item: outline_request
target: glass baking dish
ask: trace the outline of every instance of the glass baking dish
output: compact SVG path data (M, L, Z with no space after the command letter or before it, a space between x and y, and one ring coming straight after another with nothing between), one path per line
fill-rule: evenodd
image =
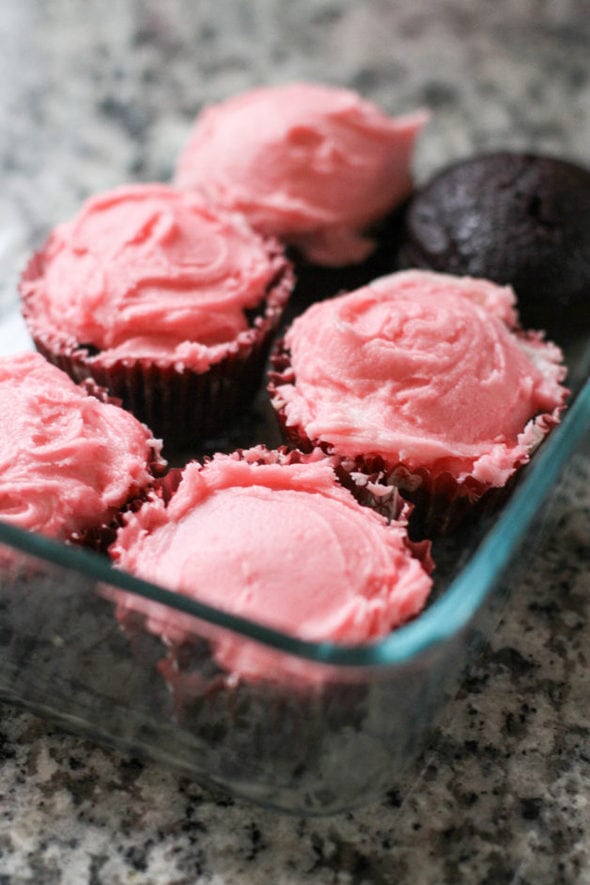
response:
M500 515L483 517L450 539L435 542L435 589L431 604L420 617L376 643L355 647L303 642L113 570L106 559L0 524L0 696L94 739L161 761L199 780L214 784L254 801L296 813L315 814L335 812L367 803L411 778L412 767L457 690L462 675L496 625L502 609L525 569L534 568L534 555L559 515L563 483L575 483L581 464L590 460L590 385L587 381L590 347L578 344L567 349L571 386L578 391L563 420L526 469ZM140 613L122 623L116 606L122 592L157 603L167 619L173 611L186 635L182 647L173 651L146 627ZM216 648L227 643L263 645L268 662L268 679L241 682L216 664ZM4 323L4 339L15 343L16 317Z

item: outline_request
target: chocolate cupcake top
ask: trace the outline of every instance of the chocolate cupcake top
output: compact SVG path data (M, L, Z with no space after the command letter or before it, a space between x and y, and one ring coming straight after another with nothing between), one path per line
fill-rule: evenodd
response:
M590 171L560 159L524 153L497 152L458 162L439 173L412 198L407 213L403 257L405 265L458 274L484 277L502 284L511 284L517 293L522 321L528 326L553 330L563 324L560 312L569 311L568 324L590 323Z
M152 439L150 432L131 415L118 406L100 401L77 386L62 372L35 352L0 358L0 463L0 519L18 527L62 540L71 539L88 530L108 524L118 510L153 481L149 463L157 458L161 443Z
M260 447L231 455L217 455L204 466L194 462L185 467L180 484L167 506L160 499L148 504L129 517L111 551L118 566L181 593L303 639L359 643L381 636L422 609L432 583L422 563L413 556L402 522L387 524L384 518L358 504L349 492L337 483L331 464L326 458L268 451ZM220 644L216 655L225 668L249 676L263 675L269 657L254 644L229 642ZM182 615L145 600L122 596L122 604L145 613L149 627L171 641L181 641L187 630Z
M53 336L58 353L66 346L87 348L96 366L109 366L121 360L147 359L163 366L181 366L201 373L251 338L253 331L249 313L258 310L287 265L278 245L253 232L244 219L207 206L199 195L180 192L159 183L124 186L90 199L72 221L58 226L24 276L21 284L25 317L35 339L40 338L50 350ZM285 288L283 302L289 294Z
M300 428L311 442L345 457L380 455L390 464L401 463L411 471L425 467L433 473L449 473L460 482L470 477L491 486L502 486L558 416L567 392L560 383L565 373L559 349L536 334L516 333L513 290L482 280L416 271L388 275L357 291L313 305L288 329L283 343L290 366L272 379L274 407L283 412L286 427Z
M175 178L176 186L201 191L213 202L244 213L256 228L298 248L311 262L328 265L344 265L365 260L376 245L366 235L366 228L400 204L412 190L410 163L415 140L428 116L423 111L399 118L390 117L352 91L309 83L299 83L256 89L206 109L197 120L186 147L178 162Z

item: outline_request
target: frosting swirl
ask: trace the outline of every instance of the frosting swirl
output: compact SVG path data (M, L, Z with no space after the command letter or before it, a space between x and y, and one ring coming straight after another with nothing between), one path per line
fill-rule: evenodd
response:
M83 530L107 523L119 508L151 482L152 476L148 468L152 446L156 446L147 429L130 414L117 406L102 402L78 388L65 374L34 352L0 359L0 421L2 428L0 439L0 519L22 528L64 540Z
M295 464L248 463L249 454L257 456L256 450L238 457L218 455L204 467L194 462L185 468L180 486L167 507L158 500L130 516L111 551L119 566L143 577L207 603L308 640L359 643L383 635L421 610L432 583L419 561L411 556L404 526L396 523L389 525L378 514L359 505L348 491L337 484L330 463L324 459ZM252 676L263 674L266 656L255 644L229 641L220 643L217 657L227 669ZM171 641L183 639L182 616L144 600L127 598L126 605L143 610L155 631Z
M43 274L23 283L23 293L28 303L28 320L37 329L57 330L73 344L90 346L101 352L92 358L95 364L108 365L121 358L150 358L167 365L181 363L200 372L222 359L249 327L246 311L261 305L280 266L268 243L250 229L245 220L207 206L201 197L155 183L121 187L88 200L74 220L56 227L43 252Z
M354 91L304 83L296 83L283 86L256 89L206 109L197 120L186 147L178 162L175 178L176 186L200 191L213 202L244 213L257 230L278 237L300 249L311 261L330 266L363 261L375 247L366 234L366 228L380 219L409 195L412 187L410 163L414 142L428 116L423 112L397 118L388 117L373 104L360 98Z
M412 470L423 467L450 472L460 480L469 475L501 486L519 461L524 460L534 437L533 418L560 408L567 392L558 384L564 373L559 349L535 336L517 335L511 328L516 322L513 291L485 281L410 270L384 277L353 293L316 304L295 321L285 337L295 381L277 385L278 407L283 405L288 426L301 427L312 441L327 443L337 452L352 457L377 453Z

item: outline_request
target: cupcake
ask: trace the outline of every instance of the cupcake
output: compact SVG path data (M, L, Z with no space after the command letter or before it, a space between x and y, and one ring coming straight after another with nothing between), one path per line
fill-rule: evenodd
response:
M559 340L562 335L584 329L586 336L590 325L590 170L560 159L524 153L497 152L461 161L443 170L413 196L407 211L402 254L404 265L449 273L484 277L499 283L512 285L518 297L521 320L528 327L546 329Z
M389 240L398 209L412 191L411 160L415 141L428 116L421 111L399 118L388 117L377 107L350 90L307 83L255 89L206 109L198 117L187 144L178 161L174 181L179 188L199 191L213 202L245 214L255 228L265 234L275 236L292 248L297 270L297 296L315 299L370 280L382 268L384 256L390 261L390 243L378 250L379 241Z
M88 200L74 220L55 228L42 251L34 257L20 280L24 316L38 350L75 379L93 378L163 438L167 451L190 446L223 429L244 411L258 388L273 333L279 321L292 285L291 269L278 243L253 232L243 218L209 207L199 195L181 192L161 184L144 184L119 188Z
M184 469L179 487L167 503L159 497L128 517L110 551L117 566L163 587L301 639L314 642L365 643L384 635L413 617L423 608L431 588L428 547L414 548L409 541L402 518L389 524L383 517L360 505L337 481L330 462L319 453L306 457L297 452L270 451L261 446L229 455L216 455L203 465L193 461ZM272 650L227 633L214 639L214 657L219 667L234 678L273 678L279 665ZM190 643L193 619L150 601L116 591L121 621L140 612L148 630L162 637L181 661L180 649ZM292 667L305 667L305 662L293 660Z
M0 520L24 530L40 533L58 541L97 544L109 539L109 529L122 509L145 494L165 465L159 457L160 442L152 438L151 432L130 414L115 404L101 401L76 385L69 377L35 352L0 358L0 414L2 426L0 445L2 468L0 479Z
M274 352L269 392L287 436L294 444L307 450L317 446L340 459L343 471L365 485L369 480L394 485L418 505L417 510L428 533L442 532L458 522L476 501L505 486L559 418L567 392L561 383L565 373L559 348L543 339L540 333L518 330L513 290L482 280L409 270L386 276L355 292L313 305L294 322Z

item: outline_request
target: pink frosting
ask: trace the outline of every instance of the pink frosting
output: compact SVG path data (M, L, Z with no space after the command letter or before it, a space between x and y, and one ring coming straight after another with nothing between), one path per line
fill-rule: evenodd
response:
M167 507L160 500L145 506L129 518L111 551L119 566L151 581L220 608L308 640L360 643L381 636L421 611L432 583L420 562L409 553L405 528L396 522L388 525L382 517L358 504L349 492L337 484L327 459L287 465L278 463L250 464L247 458L257 458L256 448L240 459L219 454L203 468L195 462L186 466L180 486ZM262 675L268 667L268 652L254 644L229 638L218 643L217 658L227 670L250 676ZM188 628L181 614L127 594L124 605L143 611L148 616L148 627L170 641L182 641Z
M252 231L244 219L208 207L201 197L158 184L124 186L89 200L74 220L56 228L43 251L44 274L23 284L23 292L30 306L27 317L34 324L33 333L54 331L73 345L89 344L101 351L92 362L107 366L121 358L149 358L165 365L186 366L198 372L223 359L249 327L245 311L261 304L283 261L262 237Z
M410 161L416 138L428 116L423 111L395 119L384 115L377 107L348 90L304 83L282 86L256 89L206 109L198 118L187 145L178 162L175 183L180 187L199 190L213 201L246 214L255 228L267 234L272 234L299 248L312 262L329 265L341 265L365 260L375 245L366 235L366 229L407 198L412 188Z
M154 446L159 449L145 427L125 410L87 395L62 372L34 352L0 358L0 519L21 528L64 540L83 530L108 522L119 508L151 482L152 476L148 468Z
M355 292L313 305L293 323L285 338L294 375L293 383L279 384L274 405L284 409L287 426L302 428L309 439L328 444L335 452L352 457L379 453L390 463L402 463L411 470L426 466L434 473L446 471L462 482L468 475L490 486L502 486L518 464L524 462L551 422L556 422L567 392L559 383L565 374L559 349L536 334L515 334L514 291L486 281L418 271L408 271L384 277Z

